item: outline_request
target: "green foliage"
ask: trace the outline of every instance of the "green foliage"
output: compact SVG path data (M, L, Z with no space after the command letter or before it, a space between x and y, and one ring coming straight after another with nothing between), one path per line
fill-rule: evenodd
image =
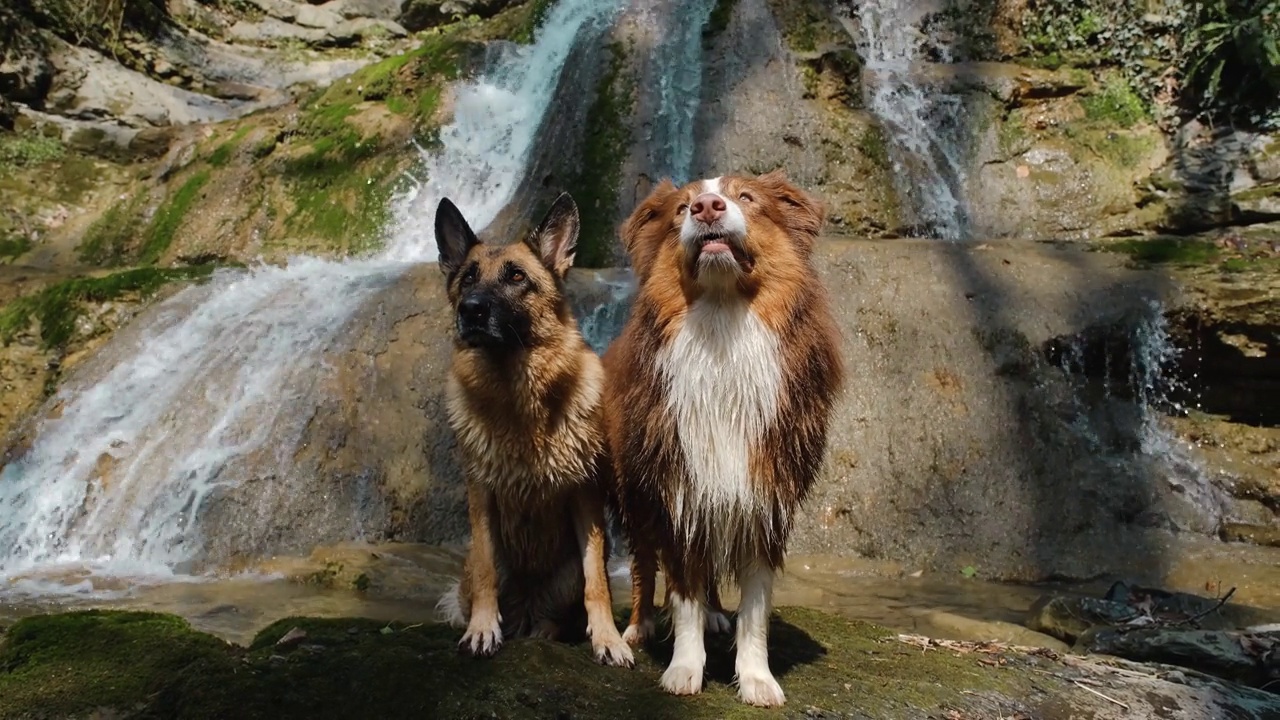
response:
M588 112L586 136L580 171L571 185L574 198L580 209L582 223L575 264L584 267L601 267L612 261L618 196L623 165L631 142L630 119L634 106L635 80L627 70L627 51L619 42L610 43L609 66L599 84L594 101Z
M7 345L20 332L26 329L33 319L39 321L42 346L50 349L64 347L74 335L76 321L84 312L83 304L106 302L128 294L148 296L169 282L206 276L213 271L212 266L194 266L178 268L137 268L99 277L77 277L48 286L36 293L18 298L0 308L0 341Z
M711 40L726 29L731 19L738 0L717 0L712 8L702 34L704 42Z
M60 159L64 156L65 148L59 139L39 135L6 133L0 135L0 168L31 167Z
M1201 106L1259 124L1276 124L1276 115L1280 107L1280 0L1204 0L1196 3L1195 21L1188 36L1184 86L1187 93Z

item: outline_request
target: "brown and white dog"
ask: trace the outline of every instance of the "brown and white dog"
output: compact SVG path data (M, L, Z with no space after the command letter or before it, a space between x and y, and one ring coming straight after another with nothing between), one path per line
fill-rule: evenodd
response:
M606 457L602 421L603 370L599 359L582 338L565 298L564 277L573 263L580 219L571 196L562 193L527 241L503 245L481 244L457 208L446 198L439 203L434 228L456 329L447 394L448 414L463 460L472 537L462 579L439 603L451 622L467 627L459 645L476 655L492 655L507 637L530 635L554 639L564 631L586 627L596 658L606 664L632 666L633 655L614 622L606 564L608 554L604 503L611 467Z
M842 380L837 331L826 294L810 258L825 216L820 204L777 172L756 177L726 176L698 181L680 188L664 180L622 226L622 236L638 281L637 296L625 329L606 354L605 420L615 471L615 499L633 550L633 616L625 637L634 643L651 630L653 573L659 558L666 577L675 640L674 655L660 682L672 694L700 693L706 657L703 634L708 596L716 577L736 578L741 591L736 630L736 672L740 699L753 705L778 706L786 700L768 665L767 638L774 576L781 569L795 513L812 486L824 456L829 415Z

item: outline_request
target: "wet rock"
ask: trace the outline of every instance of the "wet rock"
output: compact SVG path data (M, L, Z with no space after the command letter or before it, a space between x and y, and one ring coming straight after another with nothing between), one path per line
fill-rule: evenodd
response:
M669 638L637 651L637 669L628 671L597 665L584 643L512 639L492 658L478 661L457 652L458 630L436 624L412 625L379 620L290 618L264 628L246 649L190 629L180 618L152 613L89 611L26 618L13 625L0 652L0 716L105 714L122 710L141 715L256 718L393 717L411 708L447 718L530 717L686 718L695 720L736 716L744 711L733 685L732 639L726 636L709 637L707 677L702 694L678 698L662 691L657 681L671 653ZM771 663L786 694L789 713L813 717L1033 717L1054 720L1083 717L1105 720L1175 717L1185 720L1264 720L1280 713L1280 696L1188 671L1168 672L1120 660L1062 659L990 644L934 643L805 609L780 608L771 620ZM279 654L278 640L295 630L306 632L308 642L326 651ZM200 673L173 673L174 667L199 667ZM1081 686L1104 688L1103 697Z
M1255 525L1239 523L1225 523L1220 532L1222 539L1231 542L1249 542L1255 544L1276 547L1280 547L1280 527Z
M947 635L1028 647L1040 647L1064 653L1070 651L1070 645L1052 636L1010 623L978 620L953 613L937 611L926 614L924 618L930 626Z
M1208 630L1192 630L1173 628L1130 629L1126 628L1100 628L1085 633L1079 640L1077 647L1091 653L1111 655L1141 662L1152 662L1185 667L1252 686L1262 686L1280 679L1280 633L1248 633Z
M1119 625L1138 618L1141 613L1125 603L1086 597L1076 597L1057 595L1046 595L1037 600L1029 610L1025 624L1031 629L1059 639L1067 643L1073 643L1090 628L1100 625Z

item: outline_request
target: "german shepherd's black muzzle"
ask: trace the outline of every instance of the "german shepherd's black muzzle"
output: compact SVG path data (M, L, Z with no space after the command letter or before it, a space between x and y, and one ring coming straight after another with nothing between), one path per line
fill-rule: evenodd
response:
M478 289L462 297L458 304L456 314L456 326L459 339L468 347L498 350L523 346L530 320L515 308L509 300L491 289Z

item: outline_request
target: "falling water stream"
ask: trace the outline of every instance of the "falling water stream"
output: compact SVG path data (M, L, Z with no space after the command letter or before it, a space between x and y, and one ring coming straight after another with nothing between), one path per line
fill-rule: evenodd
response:
M221 271L206 286L186 288L158 309L155 321L100 375L61 388L58 415L44 421L29 452L0 473L0 586L20 588L33 577L63 568L75 575L87 569L111 576L169 577L186 573L202 542L200 516L203 503L218 490L244 481L249 461L272 452L275 471L263 493L285 500L298 489L287 485L292 453L311 413L302 411L326 376L324 354L364 302L414 264L436 260L431 217L438 199L448 194L478 230L484 228L510 200L523 179L526 163L568 54L584 34L606 29L621 0L562 0L549 11L533 45L506 49L479 79L457 86L454 120L440 132L440 151L425 156L420 180L396 203L396 229L382 255L343 262L296 256L284 268L262 267L246 272Z
M609 26L624 0L561 0L551 9L533 45L499 48L482 78L455 87L455 115L393 208L393 230L380 256L340 262L297 256L286 267L220 272L206 285L187 288L157 307L146 327L115 340L114 361L65 385L26 456L0 470L0 620L54 607L86 605L138 607L180 613L200 628L243 642L265 624L286 615L358 615L411 622L433 618L434 590L443 589L460 564L457 548L378 546L379 555L398 558L413 593L376 595L304 586L284 579L314 570L308 558L263 565L262 574L208 580L191 566L202 543L201 509L218 491L243 483L248 465L267 453L276 472L261 491L275 502L289 502L291 458L319 390L331 371L324 359L363 304L417 263L435 261L431 216L441 196L453 199L478 230L495 220L519 190L563 68L578 41ZM923 58L917 20L935 1L865 0L859 7L867 105L886 129L896 182L917 233L949 240L969 239L958 98L928 89L915 75ZM1014 625L1040 589L915 573L913 568L843 557L794 557L778 590L777 603L811 605L897 627L946 637L1023 639ZM700 85L701 33L713 4L710 0L666 0L645 7L672 31L663 33L652 58L658 121L647 126L649 145L663 148L652 174L686 178L694 154L693 131ZM1196 580L1204 568L1255 567L1239 596L1257 604L1280 606L1280 571L1255 557L1260 548L1216 548L1184 552ZM1134 337L1139 358L1132 381L1150 423L1169 342L1156 314ZM626 316L628 277L602 279L608 299L577 311L586 338L600 352ZM1149 424L1142 439L1145 452L1169 454L1168 436ZM626 578L615 577L615 601L626 603ZM342 552L362 557L370 548L358 545Z

